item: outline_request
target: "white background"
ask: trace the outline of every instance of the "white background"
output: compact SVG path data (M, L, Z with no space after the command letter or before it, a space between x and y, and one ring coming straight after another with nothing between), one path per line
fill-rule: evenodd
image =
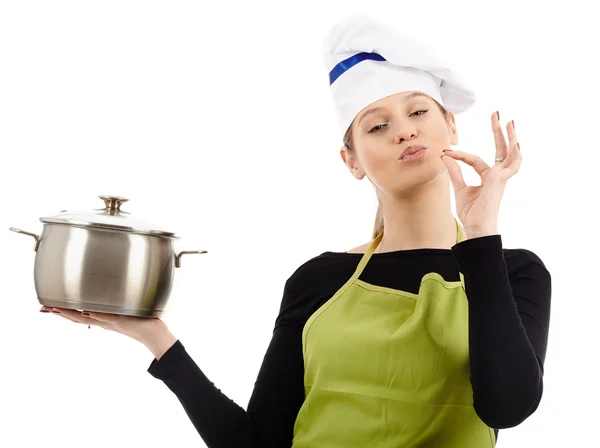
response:
M321 39L333 23L353 13L365 13L391 22L448 55L475 86L479 102L470 112L457 116L460 143L456 149L474 153L493 163L494 144L489 115L499 109L503 125L514 118L523 156L521 171L509 182L501 207L499 228L505 248L527 248L540 256L553 276L553 301L543 400L537 412L519 427L501 431L498 447L591 446L597 438L598 393L595 351L598 340L598 218L598 133L599 113L597 28L592 10L575 0L550 7L550 2L420 2L378 1L367 8L367 1L261 2L51 1L2 1L0 9L0 134L2 206L0 210L2 321L0 328L0 447L204 446L177 399L166 386L145 371L154 357L140 343L101 329L77 325L53 315L39 313L33 281L33 239L7 231L10 225L40 234L40 216L103 206L97 195L116 194L131 199L124 208L137 217L169 226L183 237L175 244L178 250L207 249L207 255L186 257L176 276L170 312L164 319L206 374L229 397L245 408L272 332L285 281L304 261L327 250L343 251L369 240L376 207L375 193L368 181L355 182L338 156L341 138L335 121L321 49ZM477 176L462 164L467 183L476 184Z

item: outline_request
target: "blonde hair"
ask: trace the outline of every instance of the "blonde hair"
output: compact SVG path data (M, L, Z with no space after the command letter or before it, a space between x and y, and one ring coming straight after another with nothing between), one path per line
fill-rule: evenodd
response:
M384 228L384 219L380 200L378 194L378 206L377 210L373 229L372 238L375 238ZM350 125L345 134L343 138L343 142L347 149L349 154L352 155L354 151L354 147L352 135L352 129L353 121ZM444 116L447 122L451 122L449 111L433 98L428 97L435 102Z

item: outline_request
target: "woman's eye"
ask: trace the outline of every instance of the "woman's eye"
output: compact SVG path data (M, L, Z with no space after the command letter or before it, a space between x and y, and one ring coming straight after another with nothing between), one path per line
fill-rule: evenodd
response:
M380 130L383 127L388 125L385 124L382 124L378 125L372 128L369 132L370 133L376 132Z
M386 124L381 124L374 127L370 130L367 132L372 133L379 131L384 127L388 125ZM420 110L416 111L409 115L410 116L416 115L420 116L427 112L429 110L427 109L422 109L424 110Z

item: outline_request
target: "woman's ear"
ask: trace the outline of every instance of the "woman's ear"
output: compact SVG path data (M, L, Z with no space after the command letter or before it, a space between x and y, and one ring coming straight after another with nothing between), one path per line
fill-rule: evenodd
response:
M343 160L350 172L356 179L361 180L365 175L360 165L356 159L355 155L349 152L347 147L345 145L340 148L340 154Z
M450 141L451 144L455 146L459 143L459 139L458 132L456 127L456 123L454 114L452 112L448 111L449 118L448 121L448 126Z

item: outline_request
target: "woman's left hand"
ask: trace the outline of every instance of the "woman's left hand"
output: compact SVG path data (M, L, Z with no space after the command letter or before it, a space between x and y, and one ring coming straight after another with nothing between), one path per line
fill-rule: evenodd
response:
M467 238L472 238L497 234L497 226L500 204L507 181L518 172L522 159L520 148L518 144L513 121L506 125L509 141L507 145L497 113L495 111L492 116L492 128L494 135L496 150L495 158L502 157L506 159L502 162L497 162L491 167L478 156L460 151L445 150L441 158L447 167L454 190L458 217L463 225ZM455 160L459 160L473 167L480 176L482 181L480 186L467 186L463 178L461 168Z

